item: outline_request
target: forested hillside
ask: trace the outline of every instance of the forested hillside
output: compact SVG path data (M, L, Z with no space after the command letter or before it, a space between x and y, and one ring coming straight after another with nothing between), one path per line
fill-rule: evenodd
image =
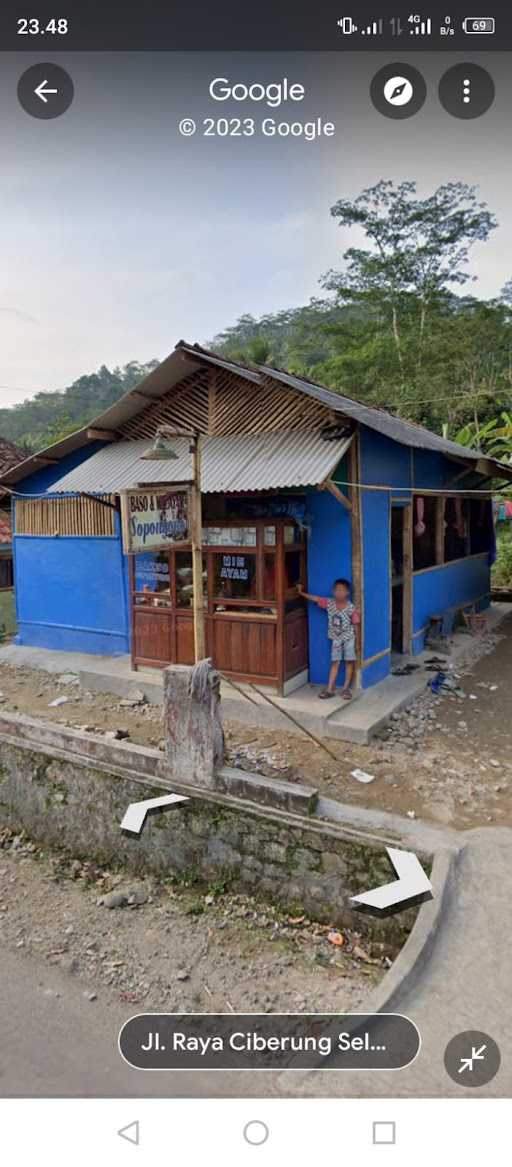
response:
M65 389L38 393L33 397L9 408L0 409L0 434L19 445L26 446L34 450L48 445L83 425L107 408L125 392L136 384L159 363L155 360L143 365L133 360L123 367L110 370L104 365L95 373L85 374Z

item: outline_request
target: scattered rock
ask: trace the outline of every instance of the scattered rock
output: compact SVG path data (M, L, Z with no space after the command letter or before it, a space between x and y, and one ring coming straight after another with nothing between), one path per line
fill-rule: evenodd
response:
M98 900L98 904L109 909L114 909L124 907L128 901L128 897L127 893L120 891L113 891Z
M141 906L147 903L149 898L148 894L143 887L128 891L127 904L130 906Z
M132 708L146 703L146 699L144 694L141 690L137 690L131 695L123 699L119 702L120 708Z
M63 695L56 698L48 704L48 708L54 708L59 707L70 702L71 699L68 697Z
M359 783L364 784L369 784L375 780L375 776L370 774L360 769L355 768L351 773L351 776L356 779Z

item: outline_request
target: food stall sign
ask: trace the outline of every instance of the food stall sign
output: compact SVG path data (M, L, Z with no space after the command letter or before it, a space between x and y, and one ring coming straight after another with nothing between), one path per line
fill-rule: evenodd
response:
M188 487L155 487L153 488L136 488L123 491L121 495L121 509L123 549L126 554L137 554L145 551L180 546L190 543L190 492Z

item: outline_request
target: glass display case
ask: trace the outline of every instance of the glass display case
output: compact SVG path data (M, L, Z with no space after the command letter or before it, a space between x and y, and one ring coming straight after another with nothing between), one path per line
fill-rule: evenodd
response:
M307 610L296 585L306 586L306 546L304 532L290 519L242 519L212 520L203 523L203 581L207 651L220 671L239 680L251 680L274 685L281 693L289 680L307 669ZM194 661L192 557L190 548L145 553L131 557L132 633L132 665L162 666L171 662L188 664Z

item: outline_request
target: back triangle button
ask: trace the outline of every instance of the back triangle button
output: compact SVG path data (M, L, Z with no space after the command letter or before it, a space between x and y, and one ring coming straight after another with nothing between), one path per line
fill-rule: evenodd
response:
M140 1125L139 1121L136 1121L118 1130L117 1135L134 1145L138 1146L140 1142Z

